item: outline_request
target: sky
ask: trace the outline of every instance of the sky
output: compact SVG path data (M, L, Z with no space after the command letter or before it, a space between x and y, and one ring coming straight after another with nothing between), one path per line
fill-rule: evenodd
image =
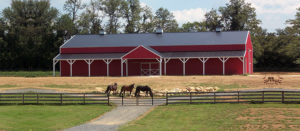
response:
M216 9L221 6L226 6L224 5L230 1L228 0L140 0L142 5L146 5L152 8L153 12L161 7L166 8L173 13L176 19L180 25L187 22L201 21L204 20L204 14L213 8ZM277 29L281 29L287 26L286 20L290 19L294 19L296 13L296 9L300 7L300 0L245 0L247 3L251 3L252 6L256 8L257 18L261 20L262 22L261 26L266 29L270 32L274 32ZM50 0L52 6L56 7L58 9L63 13L63 5L66 0ZM11 0L0 0L0 10L2 10L10 5ZM84 2L87 2L91 0L81 0Z

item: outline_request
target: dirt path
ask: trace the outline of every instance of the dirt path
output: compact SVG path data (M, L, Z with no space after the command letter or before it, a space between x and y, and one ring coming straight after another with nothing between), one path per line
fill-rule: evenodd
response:
M166 102L162 100L154 102L154 106L150 105L149 106L151 99L141 99L140 102L143 103L147 103L148 105L146 106L133 106L135 102L135 99L130 100L128 99L124 102L125 106L122 106L120 102L122 100L120 99L113 99L112 102L117 105L117 107L111 111L106 113L100 117L90 122L77 126L64 130L65 131L116 131L120 126L125 124L138 118L143 115L156 106L161 105L165 103Z

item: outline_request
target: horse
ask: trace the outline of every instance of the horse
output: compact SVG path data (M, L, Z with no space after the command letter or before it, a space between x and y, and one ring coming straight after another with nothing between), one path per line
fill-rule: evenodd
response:
M151 97L153 97L153 94L151 88L148 86L137 86L136 88L135 97L140 96L140 91L146 92L146 96L148 96L148 92L149 92Z
M114 83L114 85L108 85L106 91L105 92L106 94L110 94L110 91L113 91L113 94L116 94L117 90L117 83Z
M134 84L132 84L128 86L122 86L122 87L119 95L120 97L123 92L125 95L125 91L129 91L131 96L131 93L134 87Z

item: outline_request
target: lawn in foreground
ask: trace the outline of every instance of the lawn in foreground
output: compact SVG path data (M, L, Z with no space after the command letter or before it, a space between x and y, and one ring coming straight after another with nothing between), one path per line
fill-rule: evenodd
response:
M9 105L7 106L0 106L0 130L11 131L53 131L60 130L72 127L86 122L95 118L108 111L113 107L105 105L74 105L60 106L38 105L19 105L13 106Z
M0 77L46 77L53 76L53 72L51 71L0 71ZM56 76L59 76L60 73L56 71Z
M292 104L200 104L198 105L178 105L160 106L156 108L151 112L141 119L130 123L124 126L120 129L121 131L142 130L154 131L159 130L179 130L177 131L186 130L300 130L300 105Z

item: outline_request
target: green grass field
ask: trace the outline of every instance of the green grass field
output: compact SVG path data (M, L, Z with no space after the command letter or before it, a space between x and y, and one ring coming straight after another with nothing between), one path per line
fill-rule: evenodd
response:
M141 119L132 122L120 128L121 131L143 130L152 131L178 131L215 130L274 130L299 130L300 126L300 105L292 104L200 104L198 105L178 105L160 106L156 108L151 112Z
M0 71L0 77L44 77L53 76L52 71ZM60 73L58 72L56 72L56 76L59 76Z
M25 106L0 106L0 130L11 131L53 131L60 130L72 127L86 122L95 118L108 111L113 107L105 105L80 105L58 106L43 106L27 105Z

